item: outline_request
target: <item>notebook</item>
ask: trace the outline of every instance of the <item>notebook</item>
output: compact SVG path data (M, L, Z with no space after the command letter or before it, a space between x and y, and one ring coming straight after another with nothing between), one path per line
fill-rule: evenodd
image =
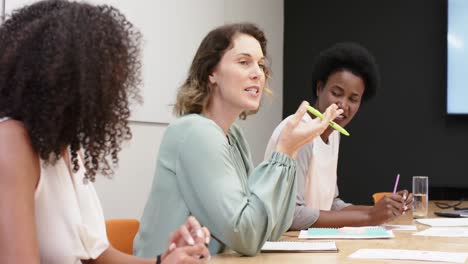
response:
M269 252L289 252L287 253L294 252L338 252L338 249L334 241L315 241L311 242L295 241L277 241L273 242L268 240L262 247L261 251L266 253Z
M371 227L354 227L332 228L310 228L307 230L302 230L299 235L299 238L308 239L372 239L389 238L393 238L394 236L393 232L381 227L373 226Z

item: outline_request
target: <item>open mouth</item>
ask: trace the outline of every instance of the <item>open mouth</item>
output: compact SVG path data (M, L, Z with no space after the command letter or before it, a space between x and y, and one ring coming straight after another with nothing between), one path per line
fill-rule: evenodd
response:
M257 87L250 87L243 90L249 93L249 94L256 95L259 93L259 88Z

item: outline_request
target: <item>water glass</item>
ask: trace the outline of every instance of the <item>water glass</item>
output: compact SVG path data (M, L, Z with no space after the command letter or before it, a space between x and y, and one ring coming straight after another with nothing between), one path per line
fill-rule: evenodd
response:
M422 218L427 216L428 210L428 176L413 176L412 181L412 192L414 197L413 208L413 218Z

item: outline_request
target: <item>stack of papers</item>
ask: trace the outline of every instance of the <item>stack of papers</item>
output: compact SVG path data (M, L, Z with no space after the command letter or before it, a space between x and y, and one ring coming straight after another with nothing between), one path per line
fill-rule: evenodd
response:
M468 253L461 253L447 252L433 251L411 250L387 249L360 249L355 252L349 256L350 258L363 259L377 259L400 260L414 260L425 261L446 262L461 263L465 263L466 258L468 257Z
M432 227L427 229L414 234L414 235L425 236L447 237L468 237L468 228L458 227Z
M385 224L387 225L380 225L387 230L398 231L417 231L417 227L414 225L393 225Z
M338 252L338 249L334 241L316 241L312 242L290 241L279 241L275 242L267 241L263 246L261 250L263 252Z
M421 219L418 219L415 221L421 224L428 225L434 227L440 227L461 226L468 226L468 218L425 218Z

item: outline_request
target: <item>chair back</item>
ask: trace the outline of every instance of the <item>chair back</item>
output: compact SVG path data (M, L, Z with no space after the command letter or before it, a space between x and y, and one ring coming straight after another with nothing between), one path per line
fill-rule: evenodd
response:
M112 246L120 251L124 252L128 254L133 255L133 241L139 228L140 222L136 219L110 219L106 221L106 226L107 236L109 241Z
M372 195L374 201L374 205L375 204L381 199L386 196L390 196L394 193L390 192L377 192Z

